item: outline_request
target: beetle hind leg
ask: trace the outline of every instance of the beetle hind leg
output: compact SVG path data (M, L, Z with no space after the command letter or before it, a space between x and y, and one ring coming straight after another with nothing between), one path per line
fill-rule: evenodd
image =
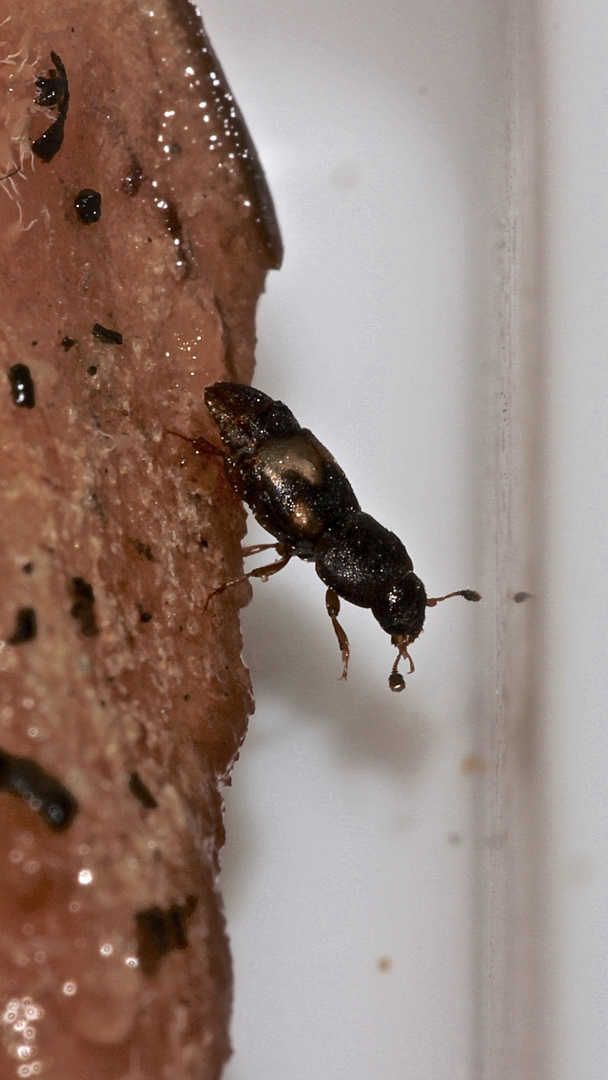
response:
M203 608L204 615L212 599L229 588L251 578L258 578L264 581L284 568L293 556L293 549L287 545L281 543L269 545L254 545L258 548L275 547L280 557L276 562L263 566L257 567L235 579L225 582L216 588L208 595ZM245 550L244 554L251 554L255 552Z
M338 595L329 587L326 593L326 609L330 617L340 647L343 664L343 671L340 678L346 681L350 653L350 649L348 637L339 622L337 617L340 610L340 601Z

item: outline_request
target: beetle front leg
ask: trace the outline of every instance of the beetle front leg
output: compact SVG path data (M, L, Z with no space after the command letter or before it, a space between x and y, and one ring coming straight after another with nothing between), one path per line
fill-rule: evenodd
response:
M413 661L408 651L408 646L411 642L407 635L393 635L390 642L398 648L398 654L388 679L389 688L394 692L400 692L405 689L406 684L402 674L397 669L401 659L407 659L410 666L409 674L413 673L415 669Z
M343 671L340 678L346 681L350 652L349 641L347 635L338 621L338 616L340 609L340 601L338 595L329 587L326 593L326 608L332 622L341 651L343 666Z
M241 552L243 557L247 557L251 555L257 554L264 550L275 549L279 555L283 555L285 551L281 550L285 545L276 541L275 543L270 543L251 545L242 547Z

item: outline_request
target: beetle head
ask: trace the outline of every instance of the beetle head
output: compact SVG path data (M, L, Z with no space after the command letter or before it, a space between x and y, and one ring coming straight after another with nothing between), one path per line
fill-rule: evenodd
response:
M395 584L390 587L382 598L373 604L371 609L374 616L385 631L392 636L407 637L410 643L415 640L422 630L426 614L427 598L425 588L421 580L413 571L409 571Z
M391 586L382 598L371 606L372 613L385 631L391 635L391 641L398 649L398 654L389 678L389 688L397 693L405 688L405 679L396 669L402 658L410 660L410 673L415 669L407 648L420 634L424 624L427 602L425 587L420 579L413 571L409 571L398 582Z
M384 630L391 635L392 644L398 648L398 654L389 677L389 688L397 693L405 688L405 681L402 675L397 669L401 659L407 659L410 664L410 674L415 669L407 648L419 635L423 628L427 607L432 607L443 600L456 596L461 596L468 601L475 602L481 600L480 594L472 590L460 590L441 597L427 598L425 587L416 574L411 571L389 589L383 598L372 606L372 612Z

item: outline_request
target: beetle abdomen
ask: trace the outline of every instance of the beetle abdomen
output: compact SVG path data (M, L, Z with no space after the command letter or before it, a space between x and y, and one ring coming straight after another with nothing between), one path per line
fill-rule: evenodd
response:
M297 546L302 542L314 545L333 523L359 510L359 505L353 490L344 473L324 446L308 430L300 429L299 433L284 437L263 439L249 458L242 457L236 467L240 475L243 496L259 523L279 539Z

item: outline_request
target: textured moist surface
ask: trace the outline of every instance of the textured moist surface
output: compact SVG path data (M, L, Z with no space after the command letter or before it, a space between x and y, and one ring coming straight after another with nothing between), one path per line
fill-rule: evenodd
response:
M189 5L181 0L8 3L0 0L0 311L0 757L0 1076L5 1080L30 1075L50 1080L201 1080L218 1076L229 1050L230 964L215 879L222 834L219 786L243 738L252 698L242 660L238 613L248 588L229 591L201 615L208 589L239 572L244 513L215 458L198 458L190 445L164 429L215 437L201 397L206 384L221 379L248 380L252 372L255 306L269 267L280 263L280 243L269 197L235 105ZM85 188L102 194L99 220L81 222L74 199ZM45 139L60 144L48 162L32 154L31 146L62 117L62 138ZM29 369L35 398L15 388L15 365ZM70 102L52 73L52 51L66 70Z

